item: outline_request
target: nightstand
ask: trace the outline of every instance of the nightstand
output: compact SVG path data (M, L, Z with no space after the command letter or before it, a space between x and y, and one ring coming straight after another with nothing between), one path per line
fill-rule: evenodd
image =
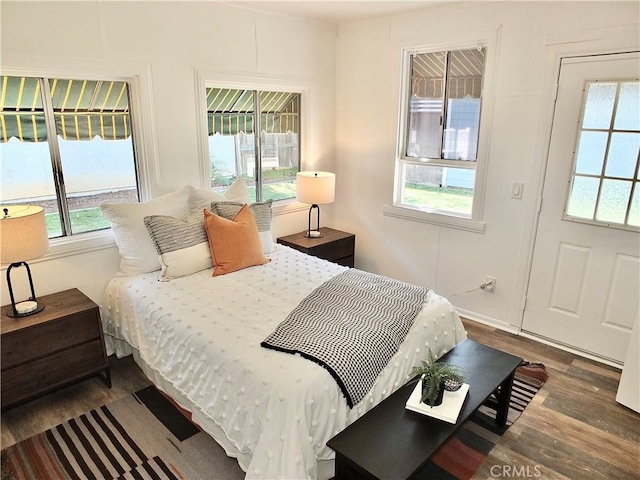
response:
M308 238L304 236L304 232L277 238L277 243L285 245L307 254L321 258L345 266L350 267L354 267L355 241L355 235L350 233L345 232L326 227L320 227L323 237L319 238Z
M1 409L8 408L38 397L49 392L95 375L99 375L110 389L111 380L98 306L76 288L38 298L39 303L45 304L45 309L37 314L16 319L6 315L12 305L1 306Z

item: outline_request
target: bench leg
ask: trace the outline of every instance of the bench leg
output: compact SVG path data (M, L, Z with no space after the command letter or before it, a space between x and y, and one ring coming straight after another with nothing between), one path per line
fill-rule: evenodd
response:
M332 480L372 480L377 479L369 473L361 469L356 468L347 461L344 456L337 452L336 451L335 462L335 475Z
M497 393L497 398L496 423L501 426L506 424L508 413L512 387L515 374L515 369L501 384Z

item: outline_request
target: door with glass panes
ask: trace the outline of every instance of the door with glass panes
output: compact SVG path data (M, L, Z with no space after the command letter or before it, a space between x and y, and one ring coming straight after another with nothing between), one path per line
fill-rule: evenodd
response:
M638 321L640 296L640 187L639 158L640 136L640 60L638 53L628 53L562 59L543 195L522 328L526 331L615 362L623 363L633 324Z

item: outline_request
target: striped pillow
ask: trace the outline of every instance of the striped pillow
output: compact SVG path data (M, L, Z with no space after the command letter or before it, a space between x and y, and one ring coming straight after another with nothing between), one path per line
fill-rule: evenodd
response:
M272 217L272 199L263 202L250 204L249 208L255 219L259 234L261 244L264 254L273 252L273 236L271 231ZM238 202L220 201L215 201L211 203L211 212L229 220L233 219L243 206L243 204Z
M144 216L144 223L156 248L161 266L161 272L158 280L165 281L189 275L213 266L208 240L204 224L203 209L196 209L189 213L182 219L161 215Z

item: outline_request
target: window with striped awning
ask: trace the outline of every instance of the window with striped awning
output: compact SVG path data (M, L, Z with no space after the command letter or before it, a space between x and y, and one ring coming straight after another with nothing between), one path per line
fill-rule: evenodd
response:
M45 79L22 77L0 76L0 142L7 143L12 136L24 142L45 142L48 137L42 92L43 82L47 82L57 134L65 140L91 140L97 136L105 140L127 139L131 134L129 111L129 101L126 82L116 81Z
M295 197L296 175L300 168L301 92L293 90L278 90L248 89L244 85L233 88L212 85L206 85L204 90L207 119L207 140L209 148L210 175L212 189L224 188L231 178L242 177L255 201L283 200Z
M49 238L63 237L106 229L111 225L102 215L99 206L102 202L138 202L140 197L138 186L138 168L130 112L129 81L121 78L82 80L24 76L0 75L0 201L3 205L32 204L44 207Z
M446 217L455 218L454 223L460 218L473 219L480 125L486 51L481 41L474 48L433 51L429 48L408 48L403 51L402 87L400 103L400 124L398 142L399 155L396 161L396 185L394 193L394 205L423 211L448 224Z
M212 87L206 89L208 128L209 136L218 133L224 135L235 135L239 133L254 133L254 113L253 90L216 88ZM298 110L297 94L288 92L259 91L261 130L267 133L299 133Z

